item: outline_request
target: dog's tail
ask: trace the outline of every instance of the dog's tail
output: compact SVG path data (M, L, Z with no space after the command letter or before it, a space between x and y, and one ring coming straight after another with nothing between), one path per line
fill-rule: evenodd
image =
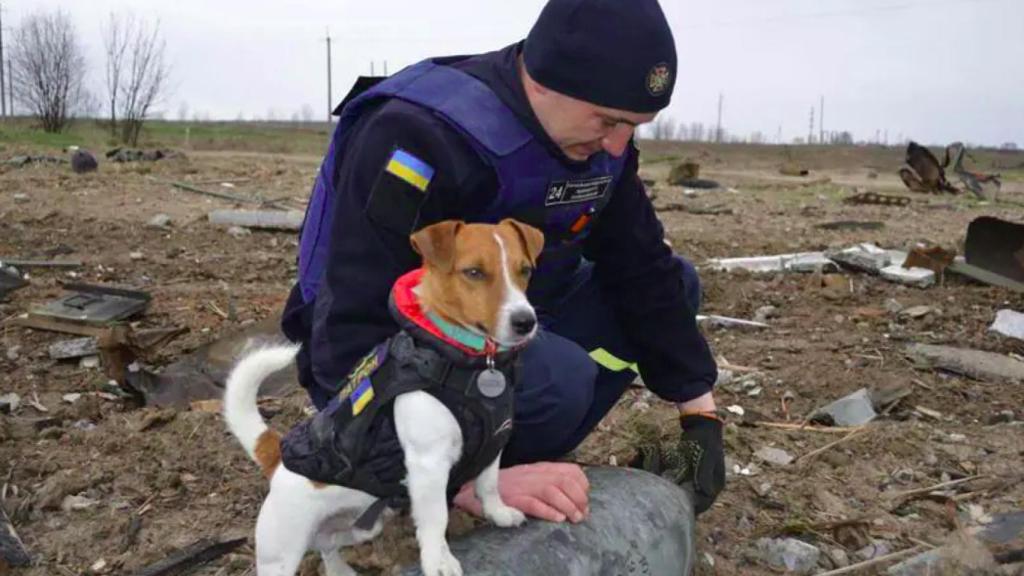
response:
M280 435L266 425L258 410L257 403L257 395L261 383L273 373L286 367L292 362L298 351L298 346L282 346L259 350L243 358L235 367L227 379L224 398L223 411L229 429L239 441L250 457L259 464L264 475L269 478L280 462Z

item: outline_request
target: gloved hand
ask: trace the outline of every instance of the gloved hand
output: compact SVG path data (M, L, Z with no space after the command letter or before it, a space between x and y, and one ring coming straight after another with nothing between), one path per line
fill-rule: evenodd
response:
M723 422L712 414L697 413L680 416L682 432L677 449L679 459L676 463L675 478L676 482L692 482L695 490L695 510L697 515L705 512L713 503L725 485L725 467L723 441Z

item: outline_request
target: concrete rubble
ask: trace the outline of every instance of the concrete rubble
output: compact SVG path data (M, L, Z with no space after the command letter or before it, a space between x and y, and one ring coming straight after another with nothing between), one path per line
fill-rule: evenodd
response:
M1008 309L998 310L995 320L988 330L1001 334L1007 337L1024 340L1024 314Z
M778 539L761 538L757 543L757 547L766 563L773 568L794 574L803 575L811 574L817 569L818 561L822 552L815 546L794 538Z

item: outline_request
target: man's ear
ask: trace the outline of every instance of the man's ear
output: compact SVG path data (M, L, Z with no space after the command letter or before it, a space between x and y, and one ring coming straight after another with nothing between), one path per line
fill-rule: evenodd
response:
M413 249L422 256L424 263L444 272L451 272L454 266L454 258L455 238L458 232L464 225L464 221L447 220L425 227L411 235L410 239Z
M544 236L542 232L536 228L513 219L504 219L498 225L506 225L511 227L520 239L530 260L531 264L535 265L538 258L544 247Z

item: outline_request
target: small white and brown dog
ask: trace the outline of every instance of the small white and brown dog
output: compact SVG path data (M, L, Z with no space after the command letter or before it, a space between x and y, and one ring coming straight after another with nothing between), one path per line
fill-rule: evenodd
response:
M286 469L281 460L281 436L265 424L256 407L259 384L272 373L291 364L297 351L296 345L259 350L239 361L227 380L223 412L229 428L269 480L269 492L258 515L255 538L257 575L262 576L293 576L307 550L320 551L328 576L356 574L342 557L338 548L369 540L379 534L384 517L378 517L370 530L359 530L354 521L378 499L355 489L315 482ZM423 277L415 293L422 309L502 346L520 347L536 333L536 315L524 292L545 240L540 231L511 219L492 225L446 221L424 228L411 236L412 246L423 258ZM406 482L420 553L421 568L427 576L454 576L462 574L460 562L451 554L445 537L449 514L446 493L450 471L462 455L463 439L459 424L442 402L423 390L397 395L393 406L394 420L407 471ZM499 456L476 477L474 485L486 518L500 527L514 527L525 521L524 513L503 503L498 490Z

